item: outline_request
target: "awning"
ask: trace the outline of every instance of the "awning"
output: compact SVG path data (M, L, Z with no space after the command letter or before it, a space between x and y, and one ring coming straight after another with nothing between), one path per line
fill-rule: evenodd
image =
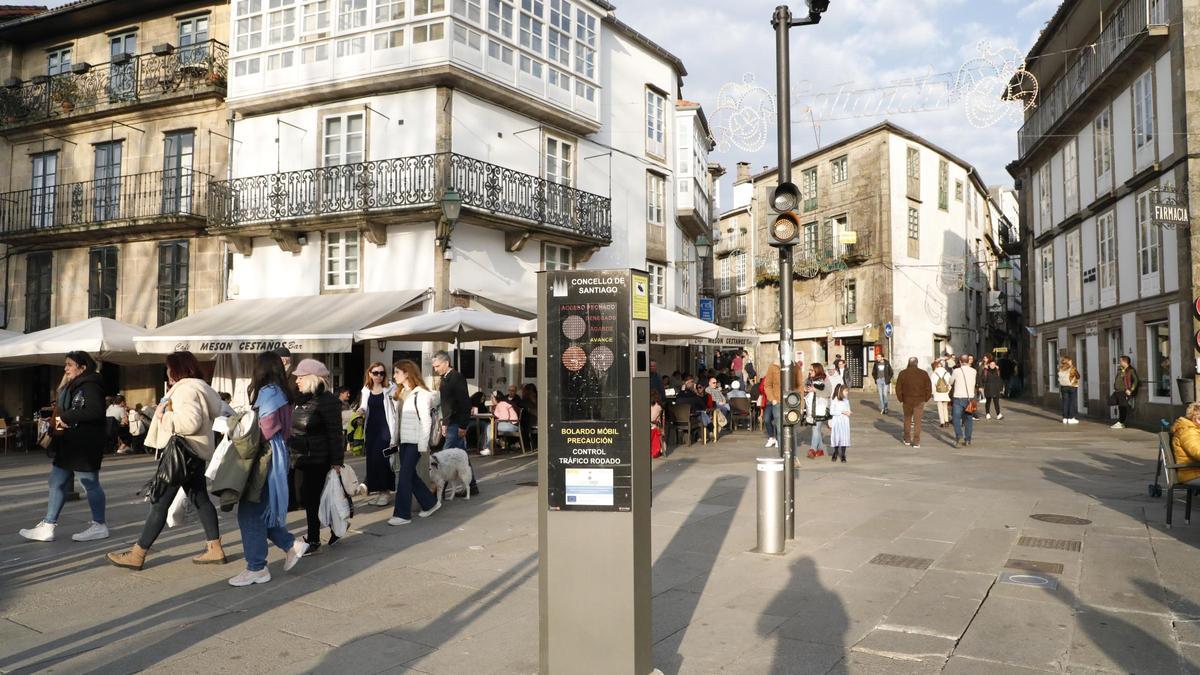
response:
M97 317L13 337L0 341L0 361L11 363L22 363L60 365L65 354L72 351L84 351L97 360L128 364L144 363L149 360L137 355L134 341L135 337L147 334L147 329L107 318Z
M355 331L399 318L402 312L423 299L430 289L400 291L235 300L229 301L159 328L135 340L139 353L165 354L185 350L198 354L222 354L255 353L285 346L294 353L343 353L352 351Z
M650 308L650 322L651 336L655 344L676 344L684 346L691 344L699 344L704 340L717 340L721 327L715 324L652 304ZM537 333L537 319L530 319L520 326L521 333L525 335L533 335Z
M475 309L456 307L450 309L423 314L363 329L355 333L355 340L389 339L413 341L443 341L456 343L521 337L522 318Z
M793 331L793 340L814 340L825 339L829 337L838 338L861 337L869 326L861 327L847 327L832 329L828 327L824 328L805 329ZM759 341L769 343L779 342L779 332L760 335Z
M713 338L698 338L686 340L666 340L659 343L668 346L700 346L723 347L741 347L745 348L752 347L758 344L761 339L758 335L736 331L725 327L720 327L717 336Z
M531 288L532 295L498 292L493 289L479 289L459 287L454 289L453 294L458 295L471 296L473 300L486 309L494 312L524 319L536 318L537 304L536 288Z

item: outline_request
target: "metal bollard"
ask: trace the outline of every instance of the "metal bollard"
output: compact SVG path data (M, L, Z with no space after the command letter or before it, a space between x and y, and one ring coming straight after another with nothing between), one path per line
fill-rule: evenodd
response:
M758 511L757 552L769 554L783 554L785 544L785 460L779 457L757 458L757 505Z

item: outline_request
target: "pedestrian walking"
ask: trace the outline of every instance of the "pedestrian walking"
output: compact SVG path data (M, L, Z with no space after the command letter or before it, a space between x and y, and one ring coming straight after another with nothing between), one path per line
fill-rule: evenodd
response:
M295 491L305 511L307 529L304 541L307 545L306 556L315 553L321 546L320 532L321 526L319 514L322 495L329 472L344 465L345 438L341 420L342 404L330 389L329 370L323 363L314 359L302 359L293 372L298 394L292 414L291 429L287 444L294 473ZM332 545L340 539L332 531L328 544Z
M433 396L426 386L417 364L410 360L401 360L394 363L395 378L400 387L397 392L400 422L396 443L398 447L396 498L392 516L386 523L392 527L412 523L412 502L414 497L422 510L417 514L424 519L440 509L440 503L425 481L417 474L417 468L423 455L427 455L429 451L429 440L433 422Z
M829 406L835 384L831 382L821 363L812 363L809 369L809 376L805 385L806 397L808 401L808 412L807 419L812 426L810 442L809 458L824 456L824 448L823 425L830 419Z
M778 423L779 409L782 394L781 389L781 369L778 363L771 363L768 368L763 378L762 384L764 405L763 410L763 425L767 440L764 447L777 447L779 442L778 435L779 427Z
M1000 406L1000 401L1004 388L1004 379L999 365L991 355L982 356L983 365L979 375L984 397L986 419L992 419L991 409L995 409L995 419L1002 420L1003 416Z
M1119 364L1113 385L1113 392L1109 398L1109 405L1118 408L1118 421L1110 427L1114 429L1124 429L1130 409L1134 406L1138 389L1140 385L1140 381L1129 356L1122 355L1119 359Z
M470 398L465 377L451 365L449 354L444 351L438 351L432 358L433 371L442 378L439 389L445 448L458 448L466 450L466 438L468 425L470 421ZM474 496L479 492L473 466L472 477L469 488L469 495Z
M959 367L955 369L952 377L953 381L951 393L952 403L952 417L956 438L955 447L970 446L972 441L974 414L976 406L977 376L976 370L970 366L968 356L961 356L959 360Z
M164 449L175 435L181 437L187 442L187 447L207 463L212 459L215 451L213 424L217 417L228 415L233 412L205 380L200 364L192 352L180 351L168 355L165 360L169 389L155 412L145 439L145 445L156 450ZM138 570L142 569L148 553L165 526L169 510L180 488L194 508L205 534L205 552L192 558L194 564L225 564L226 557L221 544L217 513L209 496L204 471L188 477L182 486L169 487L152 504L138 541L127 551L109 553L106 558L115 566Z
M730 367L732 376L736 379L740 381L744 380L744 364L745 360L743 351L739 349L735 351Z
M368 504L381 507L389 505L391 492L395 485L395 477L388 459L381 453L391 445L398 428L397 412L393 404L395 385L388 382L388 371L382 362L372 362L366 371L364 385L360 395L360 410L365 416L365 431L366 481L367 491L376 495Z
M259 353L248 391L250 402L256 413L264 451L270 456L266 478L260 492L243 491L237 507L237 516L247 565L245 570L229 580L230 585L239 587L270 582L271 576L267 568L268 542L273 543L286 553L283 571L290 571L307 552L308 544L291 534L286 528L289 456L287 441L292 424L292 405L288 380L281 357L273 351Z
M888 415L889 409L889 392L893 378L893 369L889 361L881 355L876 362L874 369L874 374L879 396L880 414Z
M1076 417L1078 394L1078 389L1080 382L1080 375L1072 359L1063 356L1060 360L1057 375L1062 406L1062 424L1078 424Z
M829 404L830 422L830 444L832 448L831 462L840 459L841 463L846 463L846 450L850 445L850 423L851 409L847 394L847 387L843 384L838 384L835 389Z
M107 538L109 533L106 523L106 497L99 479L106 437L106 409L102 382L96 362L85 351L71 351L64 358L64 375L59 386L55 407L56 415L51 422L52 436L50 448L54 458L48 480L49 492L46 515L36 526L18 531L27 540L53 542L58 519L73 483L72 475L77 476L84 487L91 514L91 521L86 529L71 536L74 541L93 541Z
M934 361L932 373L930 377L933 391L933 399L937 407L940 428L946 428L950 423L950 416L951 390L953 383L953 373L947 366L948 359L939 358Z
M920 368L916 357L911 357L906 368L899 375L896 382L896 397L902 403L903 417L903 443L919 449L924 406L934 394L930 377Z

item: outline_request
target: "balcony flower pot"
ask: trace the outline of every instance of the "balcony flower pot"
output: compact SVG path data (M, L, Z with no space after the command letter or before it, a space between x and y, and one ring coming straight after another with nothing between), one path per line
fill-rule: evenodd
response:
M73 76L55 76L50 83L50 94L52 102L62 108L65 112L69 112L74 109L78 92L78 85Z

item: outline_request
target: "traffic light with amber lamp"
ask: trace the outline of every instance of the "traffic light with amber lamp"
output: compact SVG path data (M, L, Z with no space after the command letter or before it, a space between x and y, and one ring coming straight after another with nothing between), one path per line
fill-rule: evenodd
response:
M772 247L795 246L799 240L801 231L799 215L795 211L799 203L799 192L794 183L786 182L777 186L771 195L771 207L777 214L769 230L769 242Z
M783 420L786 425L794 426L800 423L802 412L802 398L800 393L793 391L786 394L783 401Z

